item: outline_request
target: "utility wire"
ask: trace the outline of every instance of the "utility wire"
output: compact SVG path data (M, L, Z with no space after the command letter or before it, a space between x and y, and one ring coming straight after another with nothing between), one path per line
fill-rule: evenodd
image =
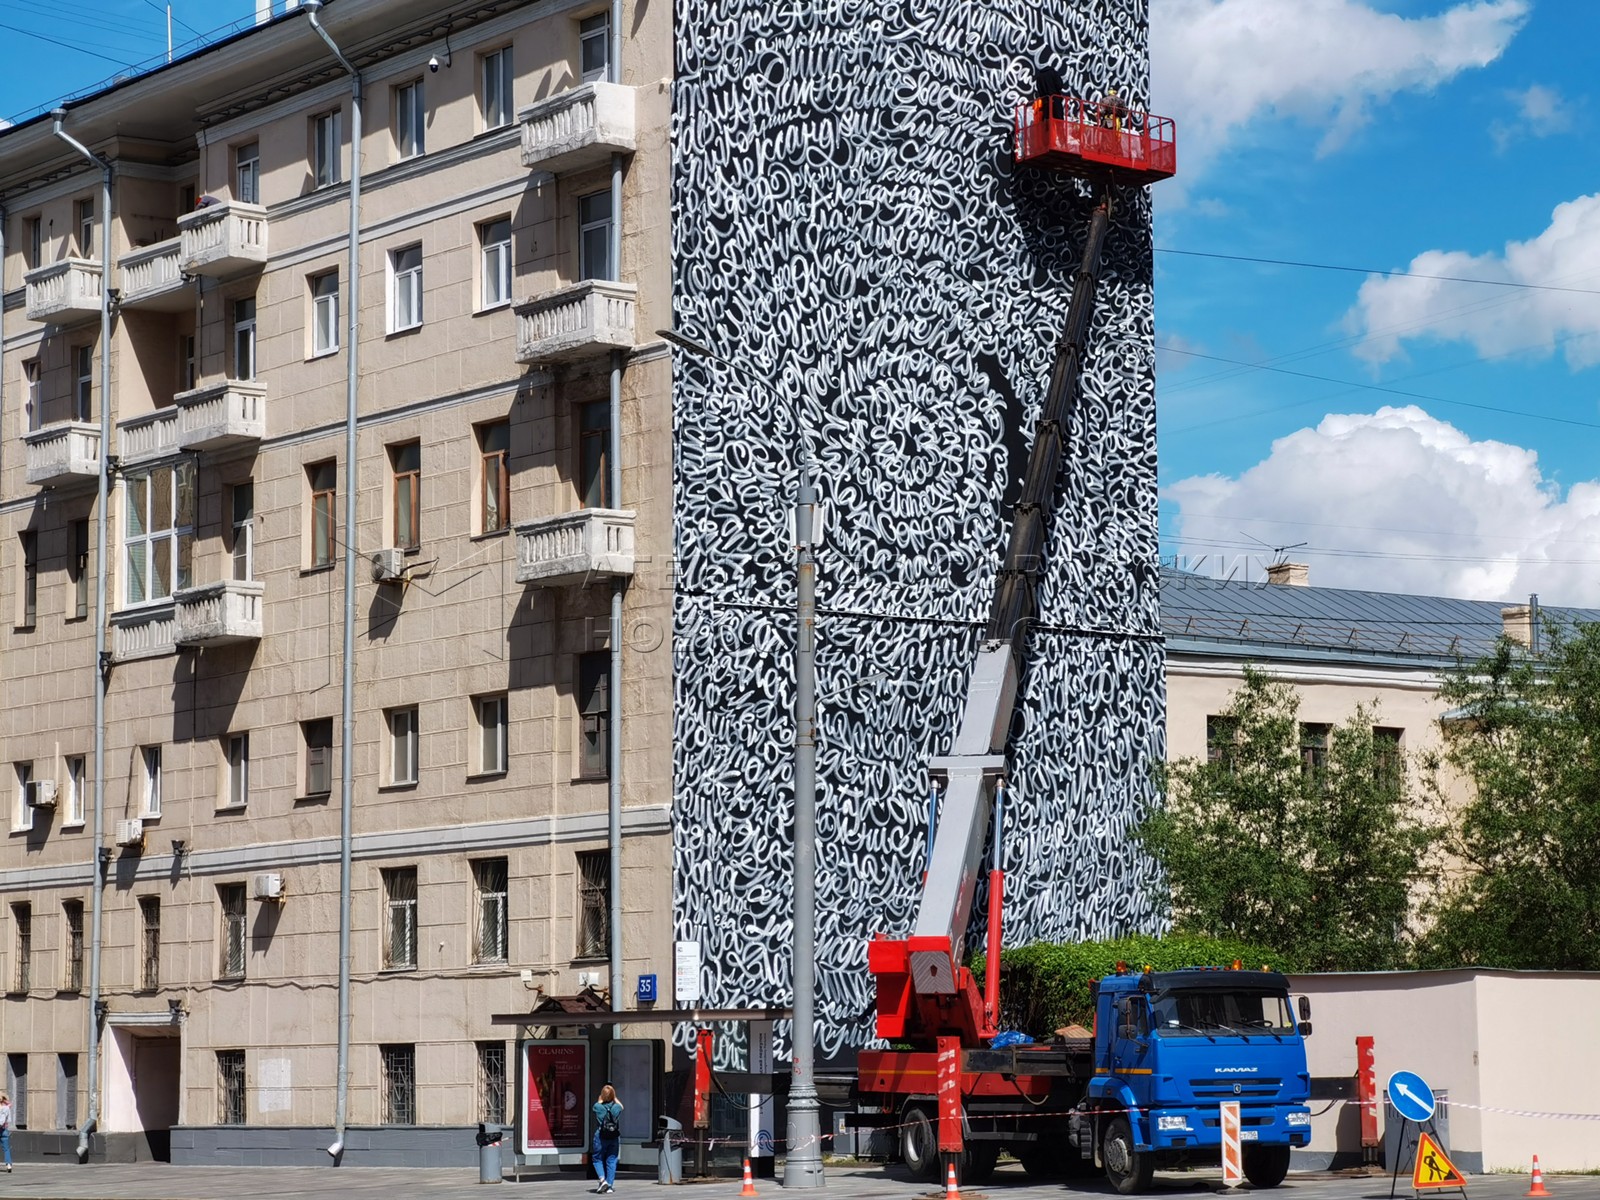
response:
M1154 247L1157 253L1307 269L1380 276L1388 278L1409 278L1434 281L1444 281L1495 287L1592 295L1600 295L1600 289L1584 288L1457 276L1425 274L1416 272L1370 268L1292 260L1283 260L1161 247Z
M28 37L32 37L68 50L98 58L124 68L131 68L132 64L85 48L82 44L71 43L6 24L0 23L0 28Z

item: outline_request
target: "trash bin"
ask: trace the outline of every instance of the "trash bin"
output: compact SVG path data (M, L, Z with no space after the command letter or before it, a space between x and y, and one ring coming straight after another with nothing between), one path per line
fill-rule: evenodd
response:
M663 1115L657 1119L658 1128L657 1132L660 1145L658 1164L658 1183L674 1185L683 1183L683 1155L681 1137L683 1127L680 1121Z
M501 1183L503 1176L503 1166L501 1150L502 1139L513 1132L510 1126L480 1123L476 1137L479 1150L479 1183Z

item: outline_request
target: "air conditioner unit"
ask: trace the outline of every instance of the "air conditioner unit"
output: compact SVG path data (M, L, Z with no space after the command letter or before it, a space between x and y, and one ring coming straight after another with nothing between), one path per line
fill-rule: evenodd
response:
M252 895L254 899L262 901L280 901L283 897L283 879L280 873L261 873L252 876Z
M370 557L371 577L374 583L401 581L404 577L406 571L403 551L397 548L386 548L375 551Z
M55 781L47 779L29 781L26 786L26 803L32 808L54 808L56 803L57 789Z
M118 846L127 847L142 847L144 840L143 822L139 819L117 821L115 827L115 841Z

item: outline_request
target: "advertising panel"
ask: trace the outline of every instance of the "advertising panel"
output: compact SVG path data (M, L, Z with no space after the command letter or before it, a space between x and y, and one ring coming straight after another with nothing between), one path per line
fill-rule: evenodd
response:
M526 1041L522 1043L521 1086L524 1108L521 1151L523 1155L558 1154L564 1152L582 1153L587 1147L587 1117L591 1103L589 1078L588 1043L583 1041Z

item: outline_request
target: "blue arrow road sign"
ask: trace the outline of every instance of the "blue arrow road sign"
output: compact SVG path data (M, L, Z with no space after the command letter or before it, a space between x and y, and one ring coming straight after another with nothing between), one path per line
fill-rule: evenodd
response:
M1431 1119L1435 1110L1435 1097L1429 1086L1418 1074L1402 1071L1391 1075L1387 1084L1388 1095L1395 1110L1403 1117L1413 1122L1420 1123Z

